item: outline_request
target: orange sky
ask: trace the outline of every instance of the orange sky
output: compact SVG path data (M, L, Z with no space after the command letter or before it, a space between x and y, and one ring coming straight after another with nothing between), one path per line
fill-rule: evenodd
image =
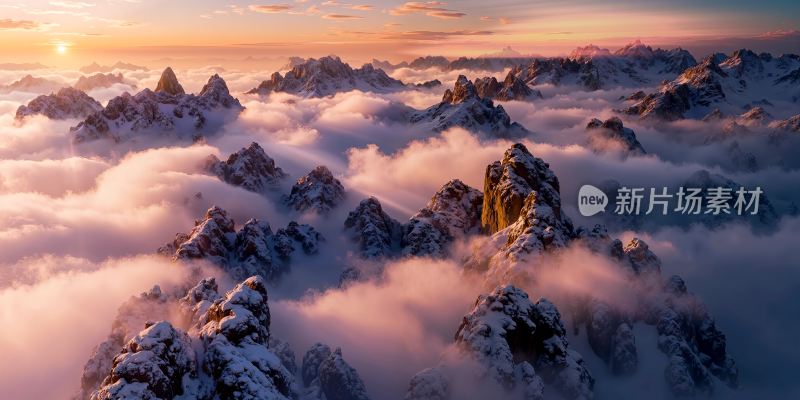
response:
M35 0L22 6L9 1L0 2L0 62L39 62L64 68L75 68L93 61L111 63L119 60L144 63L165 57L220 58L318 56L335 53L346 59L369 61L374 57L394 61L408 60L421 55L472 56L495 51L508 45L521 52L554 55L591 43L615 49L637 38L655 47L683 47L703 55L711 51L726 51L746 47L758 52L798 52L800 41L800 2L764 0L754 4L737 0L708 0L699 5L697 1L616 0L599 2L586 0L487 2L483 1L435 2L366 1L362 3L310 0L297 0L286 3L246 3L225 5L207 0L192 1L118 0L83 1Z

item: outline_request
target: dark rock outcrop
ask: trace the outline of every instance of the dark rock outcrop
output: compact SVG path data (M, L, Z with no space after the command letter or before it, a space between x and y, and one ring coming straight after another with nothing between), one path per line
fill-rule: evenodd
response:
M401 225L382 210L381 204L376 197L371 197L361 201L355 210L350 212L344 224L344 229L348 232L352 241L359 243L360 252L358 256L365 259L378 259L391 256L393 252L393 243L401 234Z
M330 213L331 209L342 203L345 197L345 191L343 186L325 166L318 166L307 175L299 179L292 188L290 195L282 197L282 203L291 209L299 212L317 214L326 216Z
M483 193L476 189L470 187L456 179L449 182L436 192L425 208L420 209L402 228L402 235L401 246L403 255L421 256L426 255L436 258L443 258L448 254L446 246L460 238L464 238L472 229L480 227L483 203Z
M247 92L249 94L257 94L264 95L274 92L283 92L297 95L308 98L315 97L322 97L355 90L383 92L407 89L402 81L391 78L382 69L377 69L371 64L364 64L361 68L353 69L346 63L342 62L339 57L328 56L317 59L310 58L294 66L282 78L278 72L272 74L270 80L265 80L257 87Z
M156 93L162 90L172 95L186 94L183 88L180 84L175 74L171 68L167 67L162 73L162 74L155 90Z
M145 329L132 338L123 348L121 353L114 358L110 376L106 377L101 388L91 396L92 400L114 400L122 398L153 399L171 399L184 393L184 378L197 379L197 364L196 355L191 345L191 340L185 331L174 327L167 321L148 322L144 325Z
M95 347L83 368L80 385L80 390L71 397L72 400L88 400L92 393L100 389L104 381L110 374L113 367L114 360L124 345L133 339L136 334L144 327L146 322L152 320L163 320L170 317L170 309L167 296L161 292L160 286L156 285L149 291L138 296L133 296L119 307L117 315L111 325L111 332L104 341Z
M263 148L257 143L253 142L247 148L243 148L236 153L231 154L225 162L220 161L216 156L210 155L199 164L202 171L216 176L221 180L231 185L238 186L253 192L259 192L265 190L280 190L281 182L289 176L280 168L275 166L275 161L267 155Z
M332 353L328 346L317 342L304 356L302 369L303 383L306 388L310 398L323 398L331 400L369 400L370 398L366 391L364 384L356 370L349 365L343 358L341 349L337 348Z
M220 117L227 117L230 111L236 115L244 109L236 98L231 96L224 80L218 75L213 75L198 95L181 93L174 95L164 90L155 92L145 89L133 96L126 92L110 100L105 108L91 114L70 131L74 134L73 142L78 143L103 138L119 142L145 132L168 137L173 131L176 138L183 139L185 134L191 136L192 140L197 141L203 138L203 131L208 132L206 113L218 113ZM175 127L190 125L194 133L189 133ZM188 115L189 119L183 120ZM171 108L171 112L165 110Z
M569 344L560 313L552 303L543 298L533 303L526 293L511 285L499 287L489 294L479 296L473 307L465 316L455 335L455 345L464 357L469 357L479 366L475 371L481 371L476 378L488 377L507 390L516 388L515 363L527 362L529 366L523 366L523 376L533 399L543 386L535 377L539 377L545 383L553 385L567 399L592 399L595 380L580 354L573 350Z
M454 127L460 127L473 132L481 132L492 137L503 138L509 138L525 136L531 133L517 122L512 123L510 118L501 105L495 106L492 100L487 97L481 98L475 85L461 74L457 79L453 90L446 90L441 103L428 108L411 116L410 120L412 124L429 124L434 132L441 132Z
M292 221L285 229L281 228L274 234L268 222L263 220L251 219L237 233L234 229L234 222L225 210L215 206L207 211L205 218L201 221L196 221L196 225L188 235L182 233L176 234L176 239L160 247L157 254L170 257L174 263L180 261L203 260L208 261L224 270L235 280L242 280L248 276L260 275L270 282L277 282L288 269L291 256L296 241L306 254L312 255L318 253L319 243L325 239L313 227Z
M504 229L514 223L519 217L527 196L534 190L547 192L549 196L557 197L560 190L558 179L546 163L542 159L534 157L523 144L517 143L505 152L503 159L487 166L485 175L484 194L484 199L481 218L482 230L484 234L493 234ZM559 206L555 211L556 217L560 219L560 197Z
M586 140L586 144L595 154L603 154L612 146L617 145L621 147L623 156L627 157L634 156L643 156L647 154L643 147L637 139L633 130L624 127L622 121L617 117L612 117L603 122L596 118L591 120L585 129L592 135Z

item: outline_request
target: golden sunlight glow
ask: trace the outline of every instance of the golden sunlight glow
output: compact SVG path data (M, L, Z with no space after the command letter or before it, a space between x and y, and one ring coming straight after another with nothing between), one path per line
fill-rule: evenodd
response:
M57 47L57 51L60 52L65 52L66 48L67 47L62 46L58 46L60 47Z

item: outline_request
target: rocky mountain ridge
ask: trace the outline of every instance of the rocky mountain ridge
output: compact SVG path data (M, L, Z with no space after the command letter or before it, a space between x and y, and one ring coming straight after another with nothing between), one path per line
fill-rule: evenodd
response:
M270 333L271 318L266 284L261 276L251 276L220 296L215 278L206 278L183 294L164 295L158 286L138 297L133 297L121 307L112 327L112 334L96 348L84 369L80 390L72 396L72 400L129 399L165 399L185 398L198 400L227 399L264 399L287 400L352 399L369 400L365 386L356 371L344 360L340 347L331 352L329 347L316 343L303 358L301 388L295 377L297 370L294 353L287 344ZM176 304L179 309L179 321L167 322L173 315L166 310ZM188 330L181 329L180 325L189 326Z
M460 75L457 79L453 90L446 90L440 103L413 114L410 118L410 123L419 125L430 126L432 131L439 132L455 127L460 127L470 131L482 133L493 138L514 138L526 136L530 133L520 124L516 122L512 123L509 116L501 105L497 105L488 97L481 97L475 84L469 81L464 75ZM513 83L509 86L512 90L504 92L513 96ZM517 92L522 94L522 90Z
M71 130L74 136L73 141L77 143L100 139L106 139L118 142L146 133L169 137L173 135L177 140L189 136L194 142L203 138L203 132L214 131L208 126L219 127L225 119L234 118L244 109L236 98L232 97L224 80L216 74L208 80L198 95L179 93L175 95L163 90L155 92L145 89L133 96L126 92L110 100L104 108L90 115ZM162 75L162 79L159 83L161 89L167 88L173 91L183 91L169 68Z
M338 93L356 90L367 92L387 92L407 89L404 83L389 77L383 70L374 68L372 64L366 64L360 68L354 69L337 57L326 56L319 59L310 58L301 63L294 66L282 76L277 72L273 73L270 80L265 80L257 87L247 92L247 94L253 94L266 95L273 92L279 92L295 94L305 98L314 98L330 96Z

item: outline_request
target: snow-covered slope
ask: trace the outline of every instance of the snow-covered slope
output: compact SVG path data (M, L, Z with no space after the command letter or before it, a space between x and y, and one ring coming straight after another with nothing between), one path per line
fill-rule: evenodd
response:
M773 102L800 102L800 92L797 87L800 83L800 62L795 55L785 55L775 58L767 53L757 54L742 48L720 63L713 55L708 57L699 65L688 69L673 81L664 83L657 93L650 94L637 103L618 112L645 120L672 121L687 118L700 119L717 109L724 114L739 114L751 109L755 103L771 108L773 112L788 111L772 107Z
M504 390L511 393L519 383L525 384L524 395L525 400L543 399L545 385L552 385L566 399L593 399L595 379L588 369L582 356L570 346L559 310L553 303L542 297L533 303L526 292L510 285L495 288L491 293L479 296L474 305L464 317L456 332L451 351L445 352L438 367L424 370L412 378L405 400L437 400L451 398L462 398L469 391L450 384L451 380L468 381L470 389L480 385L494 386L493 392Z
M237 152L230 155L226 161L221 161L213 154L202 160L199 165L201 171L216 176L221 180L231 185L238 186L253 192L262 192L266 190L280 190L282 181L290 177L280 168L275 166L275 161L267 155L263 148L257 142L252 142L247 148L243 148Z
M326 166L318 166L307 175L299 179L293 186L290 195L282 197L282 203L291 209L297 211L322 215L326 216L330 213L331 209L342 203L345 197L345 191L343 186L338 179L336 179Z
M454 90L446 90L442 102L412 115L409 121L413 124L428 127L433 131L440 132L457 126L475 132L479 132L494 138L512 138L525 136L531 133L517 122L511 123L510 118L501 105L495 106L492 100L488 98L481 98L475 85L461 74L456 81Z
M247 92L249 94L259 94L264 95L274 92L282 92L294 94L307 98L328 96L333 94L355 90L366 92L389 92L407 89L403 83L388 76L383 70L374 68L372 64L366 64L360 68L354 69L337 57L326 56L319 59L310 58L301 64L295 66L283 76L276 72L271 76L270 80L265 80L257 87Z
M686 51L679 48L671 50L653 49L637 40L612 53L595 45L577 48L568 56L533 60L529 67L522 65L516 66L511 72L530 85L548 84L555 85L578 85L590 91L620 87L643 87L665 79L673 79L687 68L697 65L695 59Z
M436 258L444 258L449 254L447 246L456 240L465 238L469 233L477 233L480 227L480 220L483 203L483 193L477 189L471 188L456 178L448 182L437 191L425 207L421 209L402 226L401 255L428 256Z
M345 361L340 347L332 352L328 346L317 343L304 355L299 385L295 377L297 370L293 352L287 343L274 336L270 331L272 320L268 303L267 287L262 276L251 276L223 295L219 294L215 277L202 279L197 285L181 293L165 295L156 287L137 298L133 297L121 307L108 338L96 348L85 367L80 390L72 396L72 400L150 399L237 400L253 399L276 400L370 400L366 388L357 371ZM185 324L189 326L188 332L176 326Z
M58 120L62 120L72 118L85 118L98 112L103 109L102 105L97 101L82 91L69 87L60 89L56 94L42 95L37 97L25 106L20 106L16 111L15 119L21 123L24 122L25 117L32 115L43 115L51 119Z
M235 280L240 280L253 275L259 275L273 283L277 282L287 269L291 254L300 247L307 254L317 254L319 242L325 239L312 227L291 222L286 229L279 229L274 234L267 220L250 219L237 233L234 229L234 222L225 210L214 205L206 214L202 221L197 221L195 226L189 234L177 233L174 240L166 243L157 250L157 254L171 258L173 262L202 259L211 262L225 271Z
M216 74L208 80L199 94L183 94L173 95L163 90L156 92L146 89L133 96L126 92L110 100L105 108L92 114L72 129L74 136L73 141L77 143L104 138L119 142L141 135L148 134L182 139L189 138L196 141L215 132L228 120L235 119L244 108L237 99L231 96L224 80Z

